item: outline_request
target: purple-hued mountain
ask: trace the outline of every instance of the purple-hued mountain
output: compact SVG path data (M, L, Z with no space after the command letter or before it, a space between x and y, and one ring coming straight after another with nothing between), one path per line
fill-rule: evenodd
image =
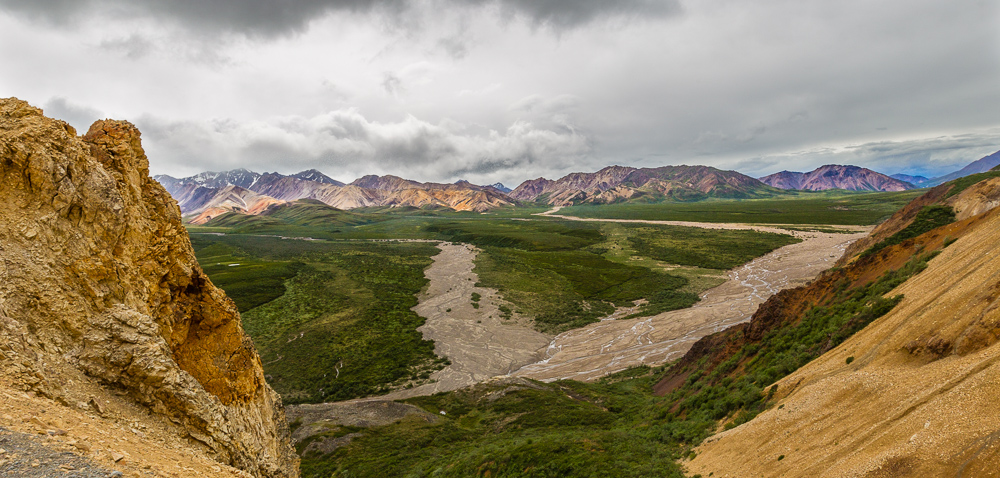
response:
M808 173L784 171L760 178L761 181L771 186L782 189L809 190L815 191L831 189L840 189L856 191L901 191L916 188L913 184L893 178L866 168L855 166L831 165L824 165Z
M990 170L1000 165L1000 151L998 151L973 162L959 170L949 174L929 180L927 186L933 186L941 184L948 181L973 174L985 172Z

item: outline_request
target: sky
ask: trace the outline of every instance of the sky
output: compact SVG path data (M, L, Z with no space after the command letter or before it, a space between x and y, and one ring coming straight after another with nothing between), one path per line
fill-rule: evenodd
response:
M943 175L1000 149L1000 0L616 0L0 0L0 97L18 96L84 132L96 118L128 119L139 127L153 174L185 175L238 168L289 173L314 168L344 182L368 174L392 174L422 181L520 184L523 180L597 170L612 164L640 167L704 164L757 177L783 170L807 171L824 164L855 164L889 174Z

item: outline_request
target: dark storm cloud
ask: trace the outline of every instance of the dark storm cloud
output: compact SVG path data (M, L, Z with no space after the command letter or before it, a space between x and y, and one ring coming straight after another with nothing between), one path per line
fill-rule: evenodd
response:
M125 17L142 17L171 18L195 29L210 28L263 36L274 36L303 30L310 20L332 11L367 12L377 8L396 10L405 8L404 0L75 0L1 0L0 8L34 18L62 24L71 23L87 13Z
M197 31L205 29L237 32L255 36L270 37L303 31L312 20L333 12L367 13L374 12L383 14L388 19L406 23L407 13L421 6L430 9L472 7L496 7L504 19L523 18L533 24L560 29L572 28L599 20L624 16L636 17L665 16L680 12L679 0L434 0L420 4L403 0L0 0L0 9L32 18L60 24L70 24L87 14L106 16L170 18Z
M662 17L680 13L681 7L678 0L622 0L618 1L600 0L455 0L455 3L467 3L473 5L499 5L502 14L509 17L520 16L527 18L531 23L560 29L571 28L611 17L632 16Z

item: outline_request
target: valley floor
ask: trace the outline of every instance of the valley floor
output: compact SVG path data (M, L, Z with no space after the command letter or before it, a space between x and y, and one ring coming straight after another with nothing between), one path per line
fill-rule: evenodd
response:
M779 249L730 271L724 283L703 293L699 302L692 307L640 318L618 319L630 313L625 306L599 322L551 337L536 331L521 320L502 320L497 308L503 301L494 289L474 286L479 279L473 271L477 249L465 244L441 243L434 264L424 272L430 283L414 310L428 321L419 329L426 339L435 341L435 353L450 359L451 365L433 374L431 383L397 391L378 399L400 399L459 389L496 376L509 375L547 381L570 379L588 381L638 365L658 365L682 356L699 338L749 319L759 305L780 290L805 284L836 261L850 243L864 236L867 232L844 234L792 231L775 227L734 224L623 220L618 222L636 222L730 229L750 229L796 235L803 241ZM474 292L482 297L475 308L469 298ZM584 218L563 217L570 220L592 221Z
M861 233L852 234L806 233L792 231L804 241L781 248L730 271L726 282L703 293L699 302L689 308L666 312L654 316L620 320L606 320L559 334L548 347L545 360L518 370L514 375L546 381L569 379L589 381L627 368L645 364L655 366L680 357L700 338L749 319L760 304L782 289L803 285L831 266L838 259L849 244L865 235Z
M418 329L426 340L434 340L435 354L448 358L452 364L431 374L432 382L409 389L399 390L381 398L399 399L425 395L462 388L484 381L494 376L505 375L521 367L538 361L551 338L523 323L523 319L503 320L499 310L502 300L494 289L475 286L479 278L473 270L477 249L469 245L443 242L437 246L442 252L433 257L434 262L424 273L430 282L414 311L428 320ZM474 294L478 294L478 301L470 301Z

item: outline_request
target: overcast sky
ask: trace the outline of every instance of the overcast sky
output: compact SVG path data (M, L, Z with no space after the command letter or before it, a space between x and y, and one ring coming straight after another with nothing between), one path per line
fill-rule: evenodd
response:
M290 173L314 167L345 182L365 174L393 174L419 180L517 183L538 176L555 178L572 171L593 171L610 164L645 166L704 164L760 176L785 169L803 171L828 163L854 164L885 172L941 176L1000 148L1000 0L617 0L0 0L0 96L17 96L74 125L82 134L96 118L127 119L140 127L153 172L180 176L239 167Z

